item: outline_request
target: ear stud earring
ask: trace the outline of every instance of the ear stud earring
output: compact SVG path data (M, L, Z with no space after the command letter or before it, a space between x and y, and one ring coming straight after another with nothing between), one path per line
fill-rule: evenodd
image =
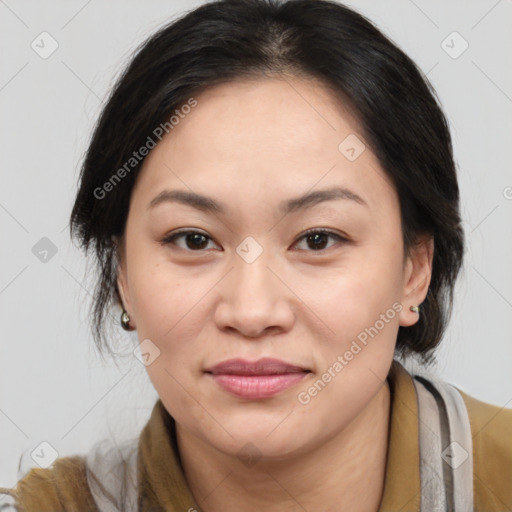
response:
M123 329L127 331L133 331L134 329L130 324L130 318L126 310L124 308L123 310L120 319L120 323Z

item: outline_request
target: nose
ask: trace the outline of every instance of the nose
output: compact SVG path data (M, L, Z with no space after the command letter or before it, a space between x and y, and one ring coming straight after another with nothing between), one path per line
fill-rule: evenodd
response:
M226 331L236 331L245 337L256 338L290 330L293 324L295 317L293 309L293 294L286 285L284 279L269 265L267 259L262 255L250 264L235 254L234 267L224 281L220 290L221 298L215 312L215 321L219 329Z

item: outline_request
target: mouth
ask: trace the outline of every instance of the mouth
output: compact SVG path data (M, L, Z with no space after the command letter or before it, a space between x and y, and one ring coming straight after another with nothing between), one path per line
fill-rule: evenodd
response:
M225 391L240 398L254 400L268 398L276 395L295 385L307 376L311 371L305 368L287 363L278 359L264 358L253 362L240 359L233 359L222 362L204 371Z

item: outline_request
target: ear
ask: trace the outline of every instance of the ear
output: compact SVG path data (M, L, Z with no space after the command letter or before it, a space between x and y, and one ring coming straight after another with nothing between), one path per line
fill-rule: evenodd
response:
M404 267L404 277L401 301L403 308L399 314L399 322L400 326L410 326L415 324L419 319L418 313L410 310L410 306L419 306L426 298L431 280L432 274L432 265L434 249L434 238L430 235L425 235L420 239L416 245L411 248L410 253L406 259Z
M115 242L116 246L116 282L118 295L121 302L121 306L130 314L131 308L130 297L128 287L124 242L124 238L116 238Z

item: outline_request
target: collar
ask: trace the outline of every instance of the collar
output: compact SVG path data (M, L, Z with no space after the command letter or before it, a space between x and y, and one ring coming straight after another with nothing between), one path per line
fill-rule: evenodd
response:
M379 512L394 512L398 510L419 511L421 499L419 439L418 405L413 378L400 362L393 360L387 379L389 384L391 395L389 440L383 496L381 502Z

